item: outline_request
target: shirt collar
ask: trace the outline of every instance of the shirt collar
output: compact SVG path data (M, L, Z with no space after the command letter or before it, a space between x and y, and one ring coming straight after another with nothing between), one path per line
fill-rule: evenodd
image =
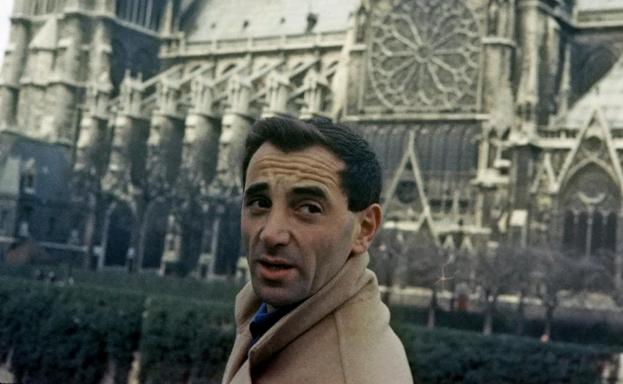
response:
M278 321L293 309L297 304L276 308L272 311L268 312L268 306L266 303L262 303L250 323L249 327L252 337L251 345L254 345L261 337L267 331Z

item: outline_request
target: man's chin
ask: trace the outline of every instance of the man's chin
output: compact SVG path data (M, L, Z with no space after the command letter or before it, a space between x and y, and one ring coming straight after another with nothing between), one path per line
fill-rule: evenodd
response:
M271 287L263 285L257 286L254 282L253 284L254 292L262 301L272 307L276 308L283 307L295 304L305 299L304 295L294 294L285 287Z

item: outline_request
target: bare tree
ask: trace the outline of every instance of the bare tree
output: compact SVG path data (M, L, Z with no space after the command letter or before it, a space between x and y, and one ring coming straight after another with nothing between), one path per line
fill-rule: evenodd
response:
M509 276L509 290L517 295L517 303L516 316L517 322L515 331L517 335L523 335L525 328L525 300L531 289L535 286L534 275L536 269L535 258L535 250L530 247L515 248L513 247L504 247L505 251L509 253L510 257L508 261L512 264L512 269L513 273Z
M453 264L456 259L456 254L441 249L434 243L433 239L425 235L384 230L378 238L375 255L372 261L371 266L377 274L380 282L388 287L383 298L385 302L390 302L389 288L399 282L406 285L422 287L430 289L431 294L428 306L428 312L427 327L435 328L437 310L439 306L438 301L438 293L447 289L447 283L454 278Z
M383 294L383 301L389 305L391 298L391 289L397 283L400 268L406 253L404 236L401 232L390 230L382 230L377 238L375 249L372 253L370 268L376 272L380 284L387 287Z
M534 286L534 274L536 269L534 253L531 248L521 248L515 252L515 266L513 275L511 281L512 289L517 295L517 325L515 329L515 333L520 336L524 334L526 319L526 298L531 290Z
M498 298L501 293L511 290L516 258L516 254L512 249L505 247L498 247L497 249L489 250L482 252L476 254L475 267L475 274L476 280L482 290L485 304L483 327L483 334L488 335L492 334L493 328L493 317L495 313Z
M449 275L450 271L450 266L454 261L454 255L451 253L438 247L431 241L423 241L412 238L406 242L407 261L402 280L409 285L417 286L428 288L431 292L430 300L428 306L428 311L427 326L434 329L436 322L436 314L438 307L438 295L439 291L447 290L446 283L454 277Z
M621 253L606 249L600 249L591 256L595 263L602 267L604 271L604 280L595 282L596 287L593 288L607 294L619 305L623 305L622 261L623 262Z
M570 252L564 252L551 247L547 248L535 249L536 262L538 270L538 277L539 287L537 291L545 309L545 325L542 340L551 340L554 313L560 304L561 298L582 292L602 290L607 289L607 270L598 258L587 255L582 257Z

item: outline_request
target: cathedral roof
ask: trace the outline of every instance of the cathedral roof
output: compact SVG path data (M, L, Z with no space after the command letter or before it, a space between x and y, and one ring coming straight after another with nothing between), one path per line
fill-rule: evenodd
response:
M361 0L266 0L262 1L248 0L209 0L199 2L196 9L184 28L188 42L207 41L211 40L303 34L308 27L308 17L311 13L316 20L311 33L342 31L347 29L349 16L356 11L357 7Z
M618 9L623 9L623 0L577 0L576 6L578 10L582 11L583 10L595 10Z
M623 111L621 108L621 100L623 100L623 56L614 65L610 71L591 88L571 109L563 120L563 128L580 129L586 124L586 119L591 117L596 107L600 108L610 128L623 128Z
M360 124L359 127L361 135L368 141L376 154L381 166L383 174L383 183L386 187L390 184L395 172L399 167L402 158L408 141L408 131L406 127L388 128L383 129L381 126Z

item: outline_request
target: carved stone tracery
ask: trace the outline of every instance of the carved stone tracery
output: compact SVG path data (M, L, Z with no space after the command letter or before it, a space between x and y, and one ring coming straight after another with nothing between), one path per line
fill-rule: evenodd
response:
M371 46L368 62L369 75L372 87L380 101L388 108L422 111L474 110L477 103L478 85L481 45L480 34L477 22L469 8L460 0L439 1L435 0L401 0L389 10L377 9L372 21Z

